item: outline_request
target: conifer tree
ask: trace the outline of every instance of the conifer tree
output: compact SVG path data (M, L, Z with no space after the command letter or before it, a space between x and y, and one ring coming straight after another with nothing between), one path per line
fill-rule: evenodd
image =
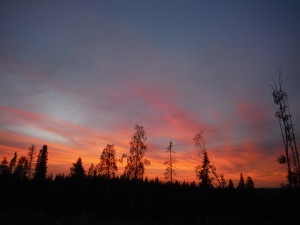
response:
M16 166L17 160L17 152L15 152L14 155L9 164L9 170L11 174L13 174Z
M240 179L239 183L237 187L239 189L245 189L245 184L244 179L241 171L240 175Z
M204 150L203 153L203 158L202 165L200 166L198 166L198 173L197 175L200 180L200 187L205 188L212 188L212 177L211 179L209 175L210 171L209 168L210 161L206 150Z
M146 159L144 159L145 153L147 150L147 146L145 143L146 139L147 140L145 131L143 127L143 126L136 125L135 128L135 132L130 143L130 152L128 157L127 158L127 164L125 168L124 175L129 179L143 179L144 172L145 170L145 166L150 165L150 161Z
M92 163L89 168L88 171L88 176L90 177L98 175L97 174L97 169L94 165L93 163Z
M116 152L116 151L113 144L108 144L103 150L102 154L101 152L99 167L99 174L107 178L111 178L115 177L116 174L118 169L117 165Z
M35 157L35 145L32 144L28 149L29 150L28 153L28 177L30 180L31 176L31 172L33 165L33 161Z
M249 176L248 176L246 181L245 188L248 189L254 189L255 188L254 183L251 177Z
M172 150L173 145L171 141L170 142L170 143L168 147L167 146L167 151L165 151L169 153L169 160L163 164L167 166L166 170L164 174L166 179L170 181L172 183L173 183L173 179L174 175L176 175L174 168L175 158L175 153L173 149Z
M231 179L229 179L228 189L232 190L233 188L234 190L234 185Z
M17 165L14 172L14 176L19 179L25 179L27 174L28 168L28 161L26 157L25 156L21 156L18 161Z
M6 177L10 174L10 170L8 164L7 158L5 157L4 156L3 160L0 165L0 178Z
M85 176L85 172L84 168L82 164L82 160L81 157L79 157L76 162L77 163L73 163L73 165L70 169L70 173L71 177L76 178L84 178Z
M46 180L47 168L48 153L47 149L47 145L43 145L43 147L40 151L37 158L35 170L34 176L34 180L40 181L44 181Z
M212 181L214 179L209 176L211 167L210 164L210 160L207 153L202 136L202 133L197 133L194 138L194 145L195 147L203 157L202 164L197 166L195 170L196 174L200 181L200 187L205 188L213 188Z

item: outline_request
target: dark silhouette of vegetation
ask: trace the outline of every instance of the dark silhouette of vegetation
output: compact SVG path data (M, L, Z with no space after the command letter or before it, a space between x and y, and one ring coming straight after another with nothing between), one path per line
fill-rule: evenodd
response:
M254 191L243 191L223 189L204 189L193 182L163 182L158 179L142 180L131 180L116 176L108 179L102 176L83 177L79 182L71 177L57 174L54 180L49 178L44 182L39 182L26 179L19 179L15 178L9 179L0 178L0 191L5 194L1 196L0 207L1 225L12 224L28 224L32 225L43 224L47 225L70 224L150 224L242 224L298 224L299 220L300 200L299 192L287 189L258 189ZM128 191L135 187L136 193L134 212L132 215L130 206L132 199ZM105 191L108 183L110 192Z
M83 166L81 157L79 157L76 162L77 163L73 163L73 165L70 169L70 176L73 178L81 179L85 177L85 171Z
M229 179L228 189L233 190L234 189L234 185L231 179Z
M113 144L108 144L103 150L102 154L101 152L99 167L98 165L99 174L107 178L110 178L115 177L118 169L117 165L116 152L116 151Z
M219 179L219 184L221 184L217 187L222 188L226 188L227 184L227 182L223 174L220 174Z
M213 177L212 179L209 175L210 171L209 168L210 161L209 159L206 151L203 151L203 158L202 165L197 167L196 169L197 177L199 178L200 182L200 187L205 188L213 188L212 183Z
M203 138L203 131L202 131L198 133L197 133L193 139L194 143L194 147L199 151L199 155L203 158L202 165L198 165L195 170L196 174L196 175L200 180L200 182L203 188L213 188L213 180L216 179L218 188L225 189L227 184L227 182L223 174L219 175L218 176L217 170L208 154L208 153L205 146L205 142ZM214 177L213 179L209 174L211 173Z
M239 189L245 189L245 183L242 172L240 174L240 179L239 183L237 187Z
M35 145L32 144L28 149L29 150L28 153L28 178L31 179L31 171L33 166L33 162L35 157Z
M298 190L288 189L254 189L254 183L251 177L247 178L246 185L241 172L238 188L234 189L233 181L229 179L227 189L227 183L223 175L218 176L220 188L213 188L212 177L214 168L207 153L201 134L197 134L194 140L195 146L201 152L202 163L197 172L200 182L163 182L157 178L143 181L144 167L138 166L141 162L145 162L143 157L147 148L144 142L146 139L143 127L137 126L135 134L130 142L131 154L128 158L135 158L129 160L132 172L128 172L129 167L125 168L130 175L117 177L117 167L116 152L113 145L107 145L100 156L100 162L97 166L91 165L86 176L81 157L80 156L70 169L70 175L56 174L54 180L52 174L46 178L48 153L46 144L41 150L38 156L33 180L28 179L29 165L28 158L21 156L17 161L17 153L9 163L5 156L0 165L0 193L6 193L1 196L0 207L1 224L44 224L48 225L73 224L146 224L163 224L240 224L241 220L243 224L298 224L298 213L300 209L300 196ZM169 153L173 151L171 141L168 147Z
M19 158L17 165L14 172L14 176L19 179L23 179L27 178L28 166L28 161L26 157L24 156L23 156Z
M46 179L47 169L48 153L47 149L47 145L43 145L43 146L38 155L35 169L34 178L35 180L40 181L45 181Z
M165 151L169 153L169 160L163 164L167 166L166 170L164 174L166 179L170 181L172 184L173 182L173 176L176 175L174 167L175 161L175 151L172 149L173 145L171 141L170 142L168 148L167 146L167 151Z
M283 83L281 77L281 71L279 71L279 82L277 83L273 79L273 86L271 86L273 90L272 97L273 95L274 104L279 107L275 115L278 118L284 146L285 150L285 155L281 155L278 159L279 164L287 164L287 176L289 184L289 187L300 187L300 166L299 155L294 131L294 127L288 101L288 96L287 92L283 88Z
M144 172L145 170L145 166L149 165L150 161L146 159L144 159L145 153L147 150L147 144L146 146L145 142L147 139L145 131L143 127L143 126L136 125L135 128L135 132L130 143L130 152L127 158L127 164L125 168L124 175L129 179L143 179Z
M4 156L2 163L1 161L0 170L0 178L5 178L10 174L10 170L8 164L7 158L5 157Z
M252 189L253 190L255 188L254 183L251 177L248 176L246 181L245 188L248 189Z
M14 173L15 167L16 167L17 157L17 152L15 152L14 155L9 164L9 169L10 173Z
M92 162L88 170L88 176L90 177L98 175L97 174L97 169Z
M214 186L212 184L213 178L210 177L210 171L211 167L210 166L210 162L204 143L202 135L202 132L196 134L193 140L194 140L194 144L195 148L201 153L199 154L203 156L202 164L196 167L195 172L196 172L196 176L199 178L200 182L200 187L207 189L211 188Z

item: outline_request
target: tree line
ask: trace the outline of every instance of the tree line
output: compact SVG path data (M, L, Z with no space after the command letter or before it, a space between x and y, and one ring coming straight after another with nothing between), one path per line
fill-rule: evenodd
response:
M108 144L103 150L100 156L100 162L95 165L92 163L87 171L85 171L81 157L80 156L70 169L70 177L78 179L83 178L86 176L101 176L109 179L117 176L118 167L116 163L126 160L127 164L121 177L131 180L143 180L145 172L145 167L150 165L150 161L144 157L147 150L146 140L147 139L145 130L143 126L136 125L134 134L129 144L130 146L129 154L123 154L121 158L117 159L116 154L116 150L113 144ZM47 178L47 172L48 150L47 145L44 145L36 158L36 146L32 144L28 149L27 157L22 155L18 160L16 151L9 163L5 156L1 163L0 168L0 178L11 177L18 179L31 179L39 181L45 181ZM199 180L199 186L202 188L208 189L216 187L221 188L228 188L233 189L234 187L232 180L230 179L226 181L223 174L218 175L216 168L211 161L205 146L203 138L203 132L198 132L193 139L195 148L199 153L202 158L202 163L195 168L196 175ZM176 175L175 168L176 159L172 141L170 141L166 151L168 154L168 160L164 164L166 167L164 174L167 182L173 183L178 182L175 178ZM242 189L246 188L250 189L254 189L254 183L251 177L248 177L245 183L242 172L240 175L240 180L237 188ZM62 174L58 174L55 176L65 176ZM213 180L217 181L215 185L213 185Z

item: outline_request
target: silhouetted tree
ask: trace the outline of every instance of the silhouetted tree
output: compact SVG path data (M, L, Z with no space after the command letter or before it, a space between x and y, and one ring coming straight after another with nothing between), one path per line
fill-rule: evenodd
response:
M135 134L134 134L130 143L130 152L128 157L127 158L127 164L124 172L125 176L129 179L142 179L144 174L145 168L145 166L150 164L150 160L144 159L145 153L147 151L147 147L145 143L146 139L147 140L145 131L143 127L143 126L136 125L135 128Z
M17 152L15 152L14 155L9 164L9 169L11 174L13 174L16 166L17 160Z
M18 161L17 165L14 172L14 176L19 179L25 179L27 174L28 168L28 161L26 157L25 156L21 156Z
M43 145L43 146L38 155L36 163L35 171L34 176L34 180L43 181L45 181L46 180L47 168L48 152L47 149L47 145Z
M196 174L200 181L200 187L205 188L212 188L212 180L214 179L209 176L210 170L210 162L204 143L202 136L202 131L201 133L197 133L194 138L194 144L195 148L199 150L200 155L204 156L203 157L202 164L197 166L195 170Z
M166 179L168 180L168 178L170 182L173 183L173 176L176 175L174 168L175 158L175 153L173 149L172 150L173 145L171 141L170 142L170 143L168 147L167 146L167 151L165 151L169 153L169 160L163 164L167 166L166 171L164 174Z
M73 167L70 168L70 173L71 177L76 178L84 178L85 176L85 172L84 168L82 164L82 160L81 157L79 157L76 162L77 163L73 163Z
M3 160L0 165L0 178L6 177L9 176L10 172L9 165L8 167L8 162L6 157L4 157Z
M60 174L62 173L57 173L59 174L56 174L54 181L59 182L63 182L65 180L65 176L64 173Z
M29 150L28 153L28 177L30 180L31 176L31 171L33 166L33 162L35 155L35 145L32 144L28 149Z
M116 152L116 151L113 144L108 144L103 150L103 151L100 157L99 170L99 174L108 178L116 177L115 176L118 169L117 165Z
M251 177L248 176L246 181L245 188L248 189L254 189L255 188L254 183Z
M97 174L97 170L93 163L92 163L89 168L88 171L88 176L91 177L92 176L96 176Z
M288 175L287 176L289 183L289 187L300 187L300 163L298 149L294 129L294 125L292 121L291 111L290 110L288 100L288 93L283 89L283 85L281 77L281 70L279 70L279 82L277 83L272 79L274 84L271 86L273 90L272 97L273 95L274 104L278 106L278 110L276 112L275 116L278 118L281 132L284 146L285 150L285 155L281 155L278 159L279 164L287 164L287 171Z
M227 182L223 174L220 174L219 181L220 179L220 183L219 188L226 188Z
M209 159L206 151L203 151L203 158L202 165L197 167L196 170L197 176L200 180L200 187L205 188L212 188L212 178L210 178L209 173L210 173L209 168L210 168L209 165L210 161Z
M234 185L231 179L229 179L228 189L234 189Z
M245 184L244 179L241 171L240 175L240 179L239 183L237 187L239 189L245 189Z
M49 182L53 181L53 174L51 172L46 178L47 181Z

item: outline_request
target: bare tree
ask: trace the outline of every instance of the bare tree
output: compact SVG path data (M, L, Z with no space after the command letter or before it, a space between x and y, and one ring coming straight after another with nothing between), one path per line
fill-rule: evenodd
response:
M198 150L200 155L204 157L203 158L202 164L197 166L195 170L196 174L200 181L200 187L205 188L213 188L212 181L214 179L209 176L210 170L210 162L205 146L202 134L204 132L200 132L196 134L193 140L194 140L194 145L197 150Z
M283 83L281 77L281 71L279 71L279 80L277 84L273 79L273 84L271 86L273 90L272 94L275 105L279 107L275 115L278 119L283 141L285 151L285 155L281 155L278 159L278 162L282 164L287 164L287 176L290 187L295 187L300 186L300 170L299 155L294 132L294 126L292 120L291 114L288 101L288 96L287 92L283 88Z
M176 175L174 167L175 161L175 151L172 149L173 145L171 141L170 142L168 148L167 146L167 151L165 151L169 153L169 160L165 162L164 161L164 165L168 166L167 167L166 170L164 174L166 179L170 181L172 184L173 182L173 176Z
M220 188L225 188L226 186L226 181L223 174L222 173L220 177L217 173L216 168L213 163L211 157L210 158L206 149L205 142L203 138L203 131L197 133L193 139L194 143L194 147L199 151L200 156L203 156L202 166L198 165L195 170L197 176L200 180L201 181L200 185L204 187L212 187L212 184L213 178L209 176L209 173L212 173L216 179Z

